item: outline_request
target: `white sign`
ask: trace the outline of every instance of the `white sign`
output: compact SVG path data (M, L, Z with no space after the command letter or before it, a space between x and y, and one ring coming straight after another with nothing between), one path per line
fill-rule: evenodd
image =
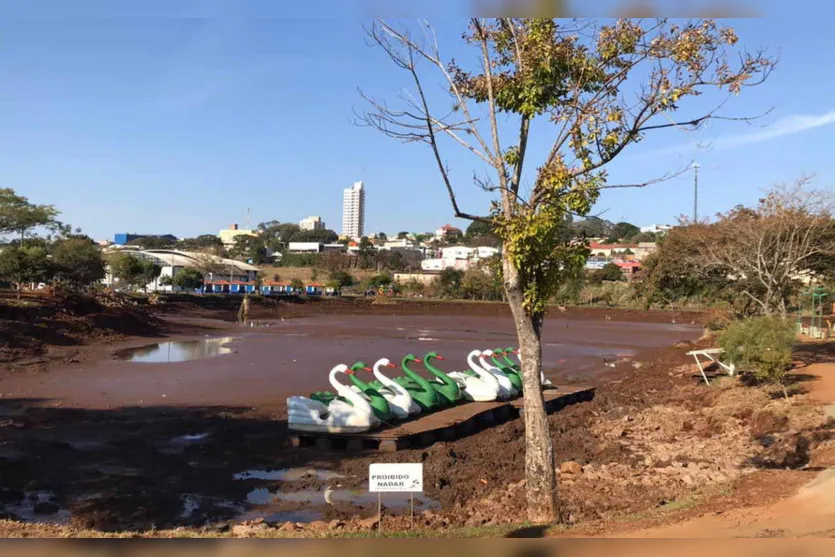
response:
M423 492L423 463L376 463L369 466L369 492Z

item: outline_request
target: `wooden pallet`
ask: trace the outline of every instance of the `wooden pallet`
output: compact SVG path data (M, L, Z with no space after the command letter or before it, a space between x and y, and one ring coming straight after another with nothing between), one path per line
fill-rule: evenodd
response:
M595 390L593 387L583 386L555 386L555 387L544 390L543 395L546 413L550 414L556 412L569 405L583 402L590 401L594 398ZM521 397L511 402L515 409L520 410L524 409L524 402Z
M387 453L407 448L425 447L439 441L454 440L518 417L524 405L521 398L510 402L469 402L423 416L410 421L367 432L348 434L335 434L300 432L289 431L291 445L295 447L314 445L323 450L342 448L349 450L376 449ZM552 413L568 405L594 399L594 388L582 386L558 386L543 392L547 412Z

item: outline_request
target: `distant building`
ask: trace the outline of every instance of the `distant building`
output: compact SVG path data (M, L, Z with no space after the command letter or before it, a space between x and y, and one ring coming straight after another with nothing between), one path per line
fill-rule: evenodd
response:
M638 248L638 244L604 244L593 242L589 243L590 255L600 257L612 257L618 254L627 254L631 253L634 254L634 250Z
M639 271L641 267L641 263L636 261L615 261L614 263L620 268L627 280L629 280Z
M672 229L673 227L672 225L668 225L664 224L660 225L656 224L651 225L646 227L641 227L640 230L643 233L652 233L656 234L660 233L664 233Z
M321 247L323 252L347 252L347 245L340 243L331 243L329 244L325 244Z
M592 256L587 259L585 266L585 270L598 270L603 268L607 264L613 262L613 259L605 257L598 257Z
M431 259L424 259L421 263L421 269L424 271L441 271L447 268L443 259L437 258L433 258Z
M299 226L301 230L325 230L325 224L319 216L310 216L300 221Z
M499 249L494 247L486 246L475 247L476 253L476 257L479 259L484 259L489 258L495 256L499 254Z
M464 235L460 229L450 225L451 224L446 224L435 231L435 237L440 239L444 239L450 234L459 236Z
M134 250L128 250L120 249L119 251L137 258L151 261L161 267L161 275L143 288L147 291L181 291L182 289L170 284L164 279L172 277L180 270L184 268L196 268L204 272L204 282L207 287L213 283L224 283L225 289L207 289L207 291L224 292L236 292L238 287L245 289L247 285L254 285L259 271L258 267L234 260L201 253L197 253L166 249ZM119 280L112 276L108 267L103 283L114 288L119 288Z
M258 235L254 230L240 229L237 224L231 224L228 229L221 230L218 235L225 248L231 248L235 243L238 236L253 236Z
M421 263L421 269L424 271L441 271L447 268L451 268L461 270L466 270L472 266L477 264L482 260L498 254L499 249L491 247L483 247L473 248L465 246L451 246L440 249L440 258L424 259Z
M648 255L657 249L657 244L653 242L644 242L633 244L607 244L592 242L589 245L590 253L590 257L617 258L624 260L643 260Z
M362 181L358 181L351 187L343 190L342 236L358 240L364 235L365 215L365 189Z
M401 238L403 239L398 239L382 241L378 247L378 249L383 251L388 250L400 248L405 249L414 247L414 242L406 238Z
M641 261L647 257L650 254L657 250L658 246L655 242L640 242L637 247L634 251L636 260Z
M288 253L318 253L322 251L322 243L316 242L288 242Z
M115 233L113 243L117 245L125 245L134 240L144 238L155 238L171 240L172 242L176 242L178 238L176 236L169 234L148 234L126 233Z

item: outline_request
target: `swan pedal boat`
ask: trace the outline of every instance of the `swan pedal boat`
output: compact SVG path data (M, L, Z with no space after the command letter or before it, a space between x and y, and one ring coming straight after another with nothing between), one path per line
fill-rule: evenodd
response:
M292 396L287 399L288 421L288 429L294 431L324 433L357 433L364 432L379 426L381 422L375 415L368 401L363 396L337 381L336 376L341 373L348 375L353 373L346 365L340 364L332 369L329 375L329 380L338 395L351 403L346 402L337 398L331 400L327 406L321 402L303 396Z

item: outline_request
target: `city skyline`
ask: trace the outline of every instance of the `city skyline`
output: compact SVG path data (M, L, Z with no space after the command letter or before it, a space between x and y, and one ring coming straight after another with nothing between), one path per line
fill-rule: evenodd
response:
M63 220L100 239L120 230L162 230L184 238L219 229L231 222L245 222L246 207L252 207L252 223L274 220L297 223L306 215L319 215L339 232L335 185L354 175L374 185L374 195L367 200L368 230L433 230L444 221L464 229L469 222L455 219L430 150L393 141L353 124L351 114L363 108L357 87L380 96L410 84L382 53L366 46L361 21L258 19L236 6L223 18L106 18L78 17L78 25L62 25L34 13L14 18L27 4L8 5L0 69L3 76L4 133L0 135L0 182L37 203L55 204ZM830 188L835 178L835 160L826 155L835 122L831 75L817 70L828 65L831 40L824 15L809 22L780 18L731 21L744 45L765 46L780 54L780 63L763 86L745 91L727 107L725 115L735 117L767 115L748 124L718 120L695 133L660 132L627 149L607 170L612 184L637 183L685 168L696 158L699 162L699 215L705 217L741 204L755 204L764 189L807 173L816 175L815 187ZM604 191L592 212L616 222L625 219L640 224L674 222L679 214L692 214L692 173L684 173L669 181L643 190L619 189ZM474 215L488 212L492 196L471 182L482 169L471 153L445 143L443 157L459 187L461 209ZM435 21L439 44L445 57L462 59L471 53L459 40L467 21L449 19ZM544 125L533 130L527 160L532 173L547 154L553 130ZM302 81L286 77L316 67ZM307 130L329 130L312 141ZM409 212L391 210L408 202Z

